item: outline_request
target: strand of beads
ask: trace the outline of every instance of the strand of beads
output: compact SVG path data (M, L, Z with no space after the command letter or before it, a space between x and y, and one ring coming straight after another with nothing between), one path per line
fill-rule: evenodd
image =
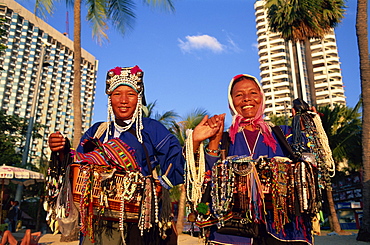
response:
M203 143L200 144L200 149L199 154L198 165L194 158L193 140L192 136L193 130L189 129L186 131L187 137L185 144L186 146L186 167L185 165L186 173L186 187L187 199L192 202L194 207L201 201L202 193L202 187L205 175L205 160L203 148Z
M145 235L144 234L144 230L149 230L152 226L151 220L152 218L151 212L152 210L152 190L151 177L147 177L144 182L144 187L143 198L144 198L143 202L141 206L141 212L139 222L139 228L141 231L141 236Z
M235 177L232 170L232 164L231 160L228 159L224 160L219 160L214 166L212 170L212 193L211 191L212 199L212 206L216 217L220 221L216 224L219 228L224 225L225 220L225 216L231 211L231 204L233 196Z
M122 195L121 198L120 208L119 223L119 230L122 231L124 230L124 221L125 211L125 207L124 203L125 205L124 195ZM123 241L125 240L123 239L122 239Z
M315 113L312 119L315 126L317 130L318 139L320 142L321 146L320 150L323 151L323 156L325 160L324 162L330 172L333 172L333 175L329 177L334 177L335 171L335 163L332 156L332 152L330 147L327 135L322 125L322 123L321 119L319 115Z
M317 128L313 120L314 114L303 113L302 117L304 122L306 135L308 139L308 145L315 156L316 161L317 165L319 184L320 188L331 188L331 180L329 171L328 167L325 162L326 161L325 157L325 153L322 149L322 147L321 143L319 139L318 132Z
M158 198L156 190L156 186L154 180L152 183L153 196L154 202L154 212L155 224L158 224L159 220L159 218L158 220L159 215Z

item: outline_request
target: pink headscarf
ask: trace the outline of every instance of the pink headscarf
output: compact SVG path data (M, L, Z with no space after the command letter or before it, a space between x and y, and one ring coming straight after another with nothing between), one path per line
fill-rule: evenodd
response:
M272 148L275 153L276 149L277 143L272 135L270 126L264 121L263 116L264 111L265 107L265 98L264 93L261 86L256 78L250 75L245 74L241 74L234 77L231 81L229 85L228 92L228 98L229 106L231 113L233 117L232 120L232 124L229 130L229 133L232 143L234 143L236 133L239 133L239 128L245 125L252 125L256 129L260 129L262 134L264 137L263 143ZM259 89L262 97L262 101L260 105L254 118L243 118L235 109L231 95L232 89L235 81L241 77L245 77L255 82Z

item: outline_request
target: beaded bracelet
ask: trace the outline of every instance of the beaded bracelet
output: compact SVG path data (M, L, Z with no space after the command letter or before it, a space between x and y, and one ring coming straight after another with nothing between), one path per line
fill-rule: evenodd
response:
M207 147L205 149L206 153L210 153L219 154L220 153L220 149L214 150L212 150Z

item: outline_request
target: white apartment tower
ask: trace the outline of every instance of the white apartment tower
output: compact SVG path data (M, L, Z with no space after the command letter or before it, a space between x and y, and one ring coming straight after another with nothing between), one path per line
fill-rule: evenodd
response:
M293 46L291 41L287 42L277 33L270 32L268 28L268 23L266 11L264 8L264 1L258 0L254 6L255 10L258 41L261 83L266 96L266 116L270 115L285 116L290 115L290 110L293 100L299 97L300 92L302 94L301 98L310 104L309 88L308 83L305 63L304 48L298 41L297 45L297 52L298 68L293 59ZM321 40L311 40L312 59L314 70L314 76L317 106L340 104L346 105L338 54L334 31ZM300 79L298 79L296 74L300 74Z
M29 157L34 165L42 155L49 156L48 137L51 132L60 131L71 140L73 135L73 108L72 104L73 66L73 42L67 37L50 26L13 0L6 0L5 3L0 3L0 18L6 19L3 28L6 32L0 41L8 47L0 57L0 66L4 70L0 70L0 108L6 111L10 115L18 115L25 118L30 118L33 99L38 98L36 104L34 118L36 122L47 126L41 132L43 139L33 139L30 144ZM81 100L83 120L83 131L91 125L95 93L97 65L98 63L94 56L82 49L82 62L81 67L82 77ZM40 61L43 58L49 64L41 67ZM48 43L43 48L44 42Z

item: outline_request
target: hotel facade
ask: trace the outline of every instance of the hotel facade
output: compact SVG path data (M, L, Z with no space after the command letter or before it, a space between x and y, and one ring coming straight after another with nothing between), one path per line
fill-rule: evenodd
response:
M31 139L29 154L29 161L38 166L39 159L43 156L49 156L49 152L47 140L50 133L59 131L71 140L73 135L73 113L72 96L74 76L73 69L74 61L73 42L66 36L59 32L13 0L6 0L5 3L0 3L0 18L5 20L2 27L5 31L5 35L1 36L1 42L8 47L0 56L0 100L0 108L10 115L16 115L28 119L33 116L35 122L47 127L39 132L43 137L39 139ZM87 130L91 123L93 112L98 62L95 57L82 49L82 56L81 71L82 75L81 86L81 98L83 130Z
M310 93L307 76L304 47L298 42L296 43L297 47L297 62L294 62L294 46L291 41L286 41L277 33L270 32L268 26L267 14L264 5L265 1L255 1L255 10L260 69L261 83L266 96L266 108L265 113L268 119L268 115L287 116L291 116L292 101L297 98L300 97L310 104ZM322 40L311 40L312 61L314 69L314 77L316 96L316 102L318 106L341 104L346 104L339 60L334 30Z

